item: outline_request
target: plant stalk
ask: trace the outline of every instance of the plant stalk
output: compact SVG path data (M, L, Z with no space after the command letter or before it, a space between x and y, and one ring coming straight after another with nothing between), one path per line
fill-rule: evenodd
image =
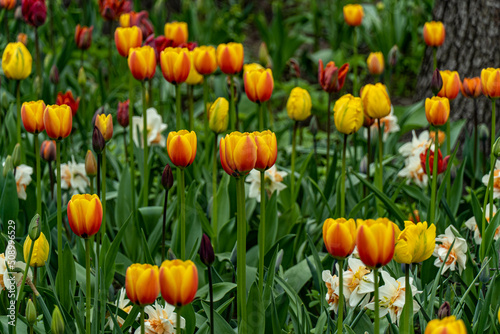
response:
M143 207L146 207L148 205L149 185L149 180L148 157L149 157L148 150L148 142L147 137L148 135L147 112L146 89L144 81L142 84L142 94L143 116L143 147L144 147L143 151L144 155L143 159L144 167L144 173L143 196Z
M177 84L176 87L176 130L178 131L182 129L182 123L181 104L181 89L180 84Z
M188 94L189 114L189 129L190 131L194 131L194 103L193 99L194 91L193 93L194 87L193 85L188 85Z
M217 189L217 183L218 173L217 156L218 140L218 136L215 132L214 146L213 155L213 160L212 183L213 196L212 205L212 225L214 232L213 242L215 249L217 249L218 229L218 212Z
M107 162L106 155L106 146L105 146L103 151L102 152L102 167L101 171L102 177L102 183L101 188L102 190L101 199L103 211L103 216L101 228L101 240L104 240L104 237L106 233L106 160Z
M63 269L62 256L62 211L61 207L62 205L61 200L62 202L61 185L61 141L56 139L56 158L57 180L57 199L56 197L57 205L57 233L58 255L58 267Z
M449 118L446 124L446 143L447 153L445 154L450 155L451 153L451 134L450 136L451 128L451 121ZM449 174L446 177L446 185L447 195L446 197L447 203L450 203L451 195L451 173L447 173ZM435 139L439 140L439 132L438 130L435 134Z
M326 173L327 177L329 175L330 159L330 152L331 132L331 106L332 94L327 92L328 96L328 100L327 119L327 133L326 154Z
M413 318L413 296L411 288L410 279L410 264L405 264L405 301L406 313L404 313L406 317L405 321L406 321L408 325L407 329L411 332L409 333L414 333Z
M21 133L21 112L20 93L20 80L16 80L16 93L17 113L17 141L20 145L21 149L22 152Z
M238 303L237 312L237 316L239 323L239 333L247 333L246 304L246 230L245 197L244 178L239 177L236 179L237 183L237 305Z
M41 183L41 175L40 154L39 135L38 133L34 135L35 154L36 162L36 174L37 180L36 184L37 198L37 212L41 217L42 215L41 208L42 204Z
M435 221L435 206L436 198L437 176L438 163L439 141L437 137L437 136L435 136L434 141L434 156L432 174L431 197L430 218L429 220L432 225L433 222L436 226L437 225ZM435 127L435 132L439 131L438 127ZM430 155L430 150L429 153Z
M342 156L341 185L341 190L340 211L340 217L345 217L345 188L346 168L346 159L347 139L348 134L344 134L343 152Z
M374 270L373 268L374 278L374 297L375 301L374 310L374 333L379 334L380 332L380 326L379 324L380 320L379 315L380 314L379 309L380 309L379 302L379 287L378 270L376 267Z
M162 252L161 254L162 264L165 259L165 244L166 224L166 214L167 210L168 194L168 189L166 189L165 192L165 196L163 210L162 232Z
M90 334L91 332L91 321L90 317L91 303L91 292L90 269L90 247L91 247L89 238L85 238L86 252L86 334Z
M294 124L292 138L292 146L291 167L291 176L290 174L291 180L291 191L292 199L295 200L294 192L295 180L295 168L296 148L296 135L298 126L298 122L294 120Z
M136 220L136 202L135 175L135 164L134 151L133 128L133 119L134 111L133 113L134 105L134 78L131 72L130 74L129 79L129 132L129 153L130 161L129 159L130 169L131 195L131 205L134 221ZM139 133L137 133L137 138L140 143Z
M180 334L182 333L181 322L181 307L178 307L176 311L176 334Z
M260 188L261 192L260 207L260 215L259 238L259 290L261 294L263 293L264 271L265 244L266 242L266 192L265 175L266 171L260 171L260 182L261 180Z
M141 312L140 310L141 316L140 315L141 330L141 334L145 334L145 322L144 307L141 307Z
M496 109L495 111L496 103L496 99L492 98L492 105L491 128L491 142L490 169L490 173L494 174L495 170L496 158L494 154L494 147L496 136ZM493 197L494 193L494 184L492 183L489 190L490 201L489 214L490 219L492 219L493 215L493 211L494 199Z
M230 90L229 94L230 102L230 129L235 131L237 130L236 117L235 107L234 98L234 80L233 75L229 75L230 81Z
M339 261L339 295L338 310L337 329L337 333L339 334L343 333L343 318L344 304L343 283L343 277L344 259L340 260ZM347 135L345 135L346 139Z
M214 334L215 327L214 322L214 310L213 291L213 284L212 271L212 267L208 265L208 276L209 286L210 306L210 334Z
M472 178L471 187L473 189L475 189L475 184L477 171L476 170L478 166L477 165L478 145L478 122L477 101L478 100L474 99L474 107L475 105L474 112L474 135L473 162L472 160L473 168L473 174Z
M184 260L186 259L186 233L185 210L185 178L184 169L179 168L177 173L180 173L179 182L179 187L180 207L180 219L181 253L181 259Z
M259 131L263 131L264 129L264 111L263 104L260 102L258 102L259 116Z

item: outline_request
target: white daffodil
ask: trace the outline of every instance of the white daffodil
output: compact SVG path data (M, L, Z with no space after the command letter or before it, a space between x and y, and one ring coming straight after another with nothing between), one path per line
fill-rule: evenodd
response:
M405 157L415 156L419 157L421 153L424 153L430 145L432 141L430 138L429 131L425 130L419 134L419 136L416 135L415 131L412 132L412 141L404 144L399 148L399 153Z
M167 304L163 307L155 301L155 304L151 306L146 306L144 310L148 316L148 318L145 322L145 333L150 334L172 334L177 333L176 327L177 328L176 320L177 315L174 311L175 307L169 304ZM185 327L185 319L181 317L181 322L180 326L183 330ZM136 334L140 333L140 327L135 332Z
M130 304L130 300L125 298L126 296L126 292L124 288L123 288L118 292L118 296L117 299L114 304L116 306L120 309L129 314L131 310L133 306L134 305ZM116 320L120 327L124 324L125 320L118 315L116 315ZM114 327L114 323L113 321L110 317L107 322L106 326L109 326L112 330ZM137 315L136 319L139 317Z
M445 261L442 273L443 274L449 269L452 271L458 270L461 275L462 270L465 269L466 263L467 244L465 239L461 238L455 236L451 226L450 226L445 230L445 234L439 235L436 239L436 244L435 249L433 255L437 257L434 263L435 266L439 268L443 263ZM446 256L453 242L455 242L453 246L447 259L446 260Z
M332 276L330 270L326 270L322 272L322 278L325 283L328 290L326 294L325 298L329 306L329 310L335 312L333 313L338 313L339 293L339 279L336 275ZM337 268L338 271L338 265Z
M405 277L402 277L397 280L391 277L389 273L383 271L381 272L384 282L384 286L380 287L379 292L380 311L379 316L380 318L384 317L388 312L392 322L398 324L400 319L401 314L406 301L406 295ZM420 293L413 284L413 279L410 277L410 286L413 298L418 293ZM418 312L420 308L419 304L413 299L413 312L414 314ZM375 303L372 302L366 306L369 310L374 310Z
M0 294L5 290L13 292L14 284L17 288L16 290L18 295L20 284L21 286L24 271L26 268L26 263L19 261L13 261L13 263L9 263L10 255L6 260L5 253L0 253ZM13 249L9 246L7 246L6 253L14 252L14 256L11 257L15 259L15 248ZM30 268L28 271L28 277L32 280L32 273ZM15 269L22 271L21 272L15 271L17 272L12 271Z
M287 173L282 171L282 172L277 171L275 164L271 168L265 171L265 188L269 197L276 191L279 192L287 187L282 182ZM250 183L249 194L248 196L251 198L255 198L259 203L261 199L261 185L260 172L254 169L250 172L245 181Z
M76 163L74 158L72 155L72 160L65 164L61 164L61 188L70 190L71 194L81 194L86 192L86 188L89 184L89 180L87 177L84 163ZM57 178L57 170L55 171L56 176Z
M500 161L496 160L494 173L493 176L493 198L495 199L500 198ZM491 172L483 176L482 181L485 186L488 186L490 174Z
M474 216L473 216L465 222L466 227L470 229L474 234L474 239L476 244L479 245L481 244L482 238L481 234L481 230L478 226L478 225ZM485 218L488 223L490 222L490 204L487 204L486 209ZM499 239L500 237L500 227L498 227L495 232L494 239L495 241ZM495 206L493 206L493 216L496 214L497 210Z
M26 187L30 184L32 180L31 176L33 172L33 168L29 166L22 164L16 168L15 177L15 178L17 189L18 198L24 200L26 200L27 196L26 191Z
M410 183L412 181L418 186L422 188L426 187L428 183L428 177L421 165L421 161L419 155L413 155L405 159L405 166L402 170L398 172L398 176L402 177L407 179L407 183Z
M374 283L373 274L370 269L365 266L362 261L352 257L348 258L348 270L343 273L344 295L350 307L356 307L360 302L360 306L363 307L368 303L369 299L370 293L374 291Z
M397 116L395 116L393 110L394 112L392 105L391 107L391 111L389 115L380 119L381 127L383 127L383 140L386 141L390 133L395 133L399 131L400 129ZM374 122L371 126L370 128L372 132L372 134L377 134L378 132L378 126L377 122ZM365 133L367 132L365 129Z
M146 112L147 112L147 136L148 146L153 145L159 145L163 147L166 145L166 139L161 133L168 128L167 124L162 123L162 119L155 108L148 108ZM143 147L143 116L134 116L132 119L132 123L133 139L136 146Z

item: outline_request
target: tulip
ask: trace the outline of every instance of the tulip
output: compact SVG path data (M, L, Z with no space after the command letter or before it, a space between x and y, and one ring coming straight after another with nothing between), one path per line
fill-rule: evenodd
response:
M194 49L194 58L193 60L194 66L197 72L202 75L207 75L211 74L216 71L217 67L217 62L215 50L214 46L200 46Z
M43 232L41 232L39 238L34 241L33 250L31 258L29 265L32 267L41 267L45 266L45 263L48 259L49 253L50 247L49 249L49 244ZM23 247L23 251L24 257L25 262L28 262L29 253L33 242L29 236L25 240Z
M481 71L481 78L482 90L485 95L491 98L496 98L500 97L500 68L486 68Z
M326 92L331 93L335 93L340 91L344 85L346 76L349 69L349 64L343 64L339 70L333 61L327 63L326 67L323 67L323 62L320 58L319 62L318 73L318 80L322 88Z
M163 36L154 37L154 34L151 34L146 40L143 44L151 46L155 51L156 59L157 59L157 63L160 63L160 53L166 48L170 46L171 46L171 41L167 39Z
M348 4L343 7L343 9L344 19L347 24L351 26L357 26L361 25L364 15L364 11L362 6L358 4Z
M429 46L433 47L437 47L441 46L444 42L445 38L445 28L442 22L431 21L424 24L423 33L425 43Z
M221 164L226 173L232 176L242 176L247 174L254 168L257 161L257 152L258 148L255 142L254 134L242 133L236 131L229 134L224 138L221 138L219 152L220 154Z
M379 75L383 73L384 69L384 57L382 53L380 52L372 52L374 53L370 53L367 59L367 64L370 74L375 75Z
M11 10L15 7L16 3L16 0L0 0L0 8L6 9L7 10Z
M460 78L458 72L446 70L447 71L440 71L441 76L443 81L443 88L439 91L438 96L441 97L446 97L451 100L455 99L460 91L461 87L461 83Z
M352 219L339 218L335 219L327 218L323 225L323 239L327 250L335 259L340 260L344 259L352 253L355 247L357 231L356 222Z
M154 29L152 24L150 20L149 19L149 15L147 11L144 10L137 13L133 11L129 13L129 26L135 26L139 27L142 33L143 38L147 38L152 35L154 36Z
M57 305L56 305L52 314L51 329L51 333L56 334L64 334L65 330L64 320L62 316L61 312Z
M167 303L179 307L186 305L192 302L196 294L198 286L198 272L194 263L189 260L185 261L177 260L167 260L162 263L160 269L159 278L162 298L163 297Z
M394 260L399 263L409 264L422 262L428 259L432 254L435 248L436 228L434 224L428 226L427 222L420 222L416 224L410 221L405 221L405 228L396 239L396 242L394 256Z
M87 176L93 177L97 175L97 163L94 154L89 150L88 150L85 157L85 169Z
M127 296L131 302L137 305L142 306L153 304L156 300L160 292L159 270L158 266L154 266L149 264L141 264L135 263L127 268L126 275L125 285Z
M47 8L44 0L22 0L22 14L26 22L36 28L44 24L46 19L47 13Z
M118 122L122 127L126 128L129 124L129 100L127 100L123 102L118 102L117 114L117 118Z
M92 195L88 194L77 194L72 196L71 200L68 202L67 209L68 222L73 232L80 237L86 239L91 237L97 233L101 226L103 216L102 205L99 197L95 194Z
M201 261L208 267L210 267L215 261L215 256L214 249L211 242L209 237L204 233L202 237L202 241L201 241L199 253Z
M434 97L430 98L427 98L425 102L425 107L426 117L428 121L431 125L438 126L444 125L448 121L450 110L450 106L448 98L444 97Z
M27 303L25 313L26 317L26 321L27 321L30 328L31 329L33 325L34 326L37 321L37 317L35 305L33 303L31 299L29 299Z
M172 170L169 164L167 163L163 171L161 179L161 183L165 190L170 190L173 186L173 177Z
M106 143L103 136L101 131L94 124L94 127L92 137L92 145L93 149L98 155L102 153L104 151Z
M24 44L19 42L13 43L8 43L3 53L2 60L2 67L4 74L8 79L15 80L22 80L26 78L31 74L32 68L32 58L30 53Z
M192 164L195 158L197 149L197 137L194 131L181 130L179 131L173 131L169 133L167 140L167 151L170 158L173 164L180 168L185 168Z
M140 47L142 45L143 37L141 30L136 26L127 27L126 28L118 27L115 31L114 37L116 46L119 53L122 57L128 57L131 49Z
M249 100L253 101L251 102L261 103L269 100L272 94L274 86L274 82L272 72L270 69L257 69L255 70L245 71L244 76L244 85L246 94Z
M456 316L451 316L441 319L442 320L436 319L432 320L428 323L424 334L446 334L450 333L457 334L467 334L467 330L463 321L464 320L456 320Z
M190 62L190 67L189 74L186 80L185 80L188 85L197 85L203 82L203 76L198 72L197 71L194 65L194 51L189 51L188 54Z
M51 140L45 140L44 142L43 140L40 150L40 154L41 158L48 162L50 162L56 160L56 145L55 141Z
M82 50L86 50L91 46L93 26L89 27L85 26L80 26L80 24L79 23L76 27L75 34L75 41L78 48Z
M277 157L277 142L275 133L269 130L265 130L267 131L257 132L257 131L253 133L257 147L257 157L256 162L254 168L262 172L270 168L275 164Z
M131 72L135 79L141 81L148 80L152 79L155 73L156 67L156 58L155 53L153 48L149 46L139 47L130 49L128 58L128 62L129 68Z
M393 224L391 221L385 218L380 218L376 220L362 221L358 220L358 230L356 242L358 249L360 258L366 266L377 269L389 263L393 257L395 245L395 232Z
M229 119L229 104L227 100L223 97L219 97L210 107L209 112L209 126L211 130L217 134L219 134L227 130Z
M17 37L17 42L21 42L22 43L26 46L28 41L27 35L24 33L19 33Z
M363 112L363 107L361 98L352 96L351 94L346 94L336 101L333 109L334 113L334 120L336 127L338 131L347 135L357 132L363 124L364 115Z
M160 63L163 75L165 79L169 82L173 84L179 84L185 82L189 75L190 71L191 64L187 49L175 48L168 47L160 53Z
M242 44L232 42L227 44L221 44L218 46L216 51L217 63L222 72L226 74L231 75L238 73L242 70L244 58L244 50Z
M361 98L363 103L364 113L369 117L375 119L379 119L385 117L389 115L391 111L391 101L388 95L386 86L380 83L374 84L368 84L363 87L361 91Z
M41 100L38 101L24 102L22 106L21 113L23 124L27 132L36 134L44 130L43 114L45 109L45 103Z
M170 22L165 24L164 30L164 34L167 39L172 40L173 44L174 47L179 46L179 45L187 42L188 38L188 27L186 22Z
M104 19L109 21L113 21L119 18L122 13L126 13L131 11L131 1L119 0L99 0L98 5L99 3L99 11L101 15Z
M179 45L177 46L180 48L184 48L188 50L188 51L192 51L198 46L197 42L185 42L187 43L182 43Z
M479 97L482 93L481 77L475 77L473 78L464 78L461 87L461 91L463 96L473 98Z
M439 144L439 145L443 144L446 138L446 136L444 132L440 130L438 130L437 137ZM436 138L436 131L429 131L429 140L430 138L433 142Z
M60 106L58 105L48 105L45 109L43 115L44 126L48 136L52 139L56 139L59 140L67 137L71 133L72 127L72 113L71 109L68 105L64 104Z
M49 78L52 84L57 85L59 82L59 72L57 66L54 64L51 68L49 75Z
M433 73L433 75L431 81L431 89L434 95L436 95L440 92L443 87L443 81L442 76L439 70L436 68Z
M113 122L112 115L110 114L106 116L105 114L101 114L96 117L95 122L95 126L98 128L106 142L110 140L112 138L113 132Z
M67 105L71 108L72 114L72 116L75 116L78 110L80 101L80 97L79 97L75 100L73 96L73 93L69 90L65 93L59 92L57 96L56 103L56 104L60 106L63 105Z
M288 99L286 107L289 118L296 121L302 121L306 119L311 115L311 111L312 105L311 98L307 90L303 89L299 87L292 88L292 90Z
M424 173L427 173L426 164L427 159L427 155L429 155L429 167L431 175L433 173L434 159L434 151L429 149L428 148L425 152L420 154L421 165L424 171ZM448 163L448 159L451 157L447 156L443 159L441 151L438 149L437 171L437 174L440 174L446 171Z
M120 15L119 19L120 27L126 28L124 27L130 27L130 13L124 13Z

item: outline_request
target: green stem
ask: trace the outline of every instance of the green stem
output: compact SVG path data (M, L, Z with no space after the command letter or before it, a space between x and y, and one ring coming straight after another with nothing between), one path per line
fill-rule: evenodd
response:
M496 159L494 153L494 145L496 137L496 109L495 111L496 103L496 99L492 99L492 105L491 128L491 144L490 167L490 171L493 175L495 171L495 163ZM493 208L494 200L493 196L494 188L494 184L492 183L489 190L490 201L489 214L490 219L492 219L493 215ZM484 236L484 232L482 235Z
M178 131L182 129L182 125L181 102L181 88L180 84L177 84L176 87L176 130Z
M189 129L190 131L194 131L194 111L193 92L194 86L192 85L188 85L188 93L189 113Z
M36 162L36 175L37 179L36 183L37 195L37 213L41 216L42 216L41 207L42 200L41 187L41 175L40 154L39 135L38 133L34 135L35 154Z
M186 251L185 247L186 239L186 233L185 210L185 180L184 169L180 168L177 170L180 174L179 181L179 186L180 208L180 224L181 246L181 259L184 260L186 259Z
M343 333L343 317L344 305L343 284L343 277L344 259L340 260L339 261L339 293L338 312L337 329L337 333L339 334Z
M38 82L37 83L37 88L36 86L37 94L38 98L40 98L42 91L42 84L41 65L41 61L39 43L39 39L38 28L35 27L35 40L36 56L36 60L37 70L36 68Z
M141 330L141 334L145 334L145 322L144 307L141 307L140 314L141 312L140 318Z
M269 114L269 126L271 130L274 129L274 119L270 101L266 102Z
M260 211L259 241L259 290L261 294L263 293L264 271L265 244L266 238L266 209L265 211L266 206L265 201L266 203L266 198L265 171L260 171L261 184L260 187L261 192Z
M473 175L471 184L471 188L475 190L475 184L477 172L476 170L478 166L477 164L478 148L478 117L477 100L474 100L474 139L473 160Z
M357 82L357 64L355 60L353 63L353 94L354 96L358 96ZM357 56L357 32L355 27L353 30L353 58L355 59Z
M144 81L142 84L142 94L143 116L143 142L144 150L143 148L144 155L143 159L144 167L144 173L143 196L143 207L146 207L148 205L149 185L149 180L148 157L149 157L148 150L148 143L147 138L148 134L147 119L147 110L146 93L146 89Z
M214 334L215 327L214 322L214 310L213 291L213 286L212 271L212 267L208 265L208 277L210 305L210 334Z
M211 132L209 128L209 109L208 105L209 101L209 89L208 80L209 76L205 76L203 82L203 105L205 112L205 116L203 117L204 121L204 125L205 147L209 148L211 144L210 143ZM207 156L207 162L209 158L209 157L208 153Z
M446 124L446 140L447 146L446 144L447 149L447 153L445 154L450 155L451 153L451 138L450 134L451 130L451 122L449 119ZM446 184L447 194L446 199L448 203L450 203L451 195L451 173L448 173L446 177ZM439 132L438 130L435 134L435 139L439 140Z
M380 322L379 313L380 315L379 308L379 285L378 274L378 270L376 267L374 270L373 268L374 278L374 297L375 301L374 310L374 333L378 334L380 333L380 329L379 320Z
M434 139L434 156L432 174L431 196L430 217L430 224L434 223L436 226L435 219L435 205L436 197L437 177L438 159L439 145L439 141L436 135ZM435 132L437 133L439 130L436 126L435 128Z
M237 301L238 305L237 310L237 315L239 323L239 333L247 333L246 304L246 228L245 201L245 193L244 178L238 177L237 180Z
M380 118L378 120L377 118L378 136L378 152L379 156L378 173L377 184L378 188L382 193L383 191L383 149L384 151L383 144L383 135ZM380 216L382 215L383 211L382 203L378 198L377 200L377 207L379 215Z
M90 316L91 304L91 292L90 269L90 239L86 238L88 239L85 239L86 251L86 334L90 334L91 332L91 320Z
M218 143L217 138L217 134L215 133L214 145L213 154L213 160L212 183L213 196L212 205L212 225L214 232L213 243L216 250L217 248L218 226L218 212L217 189L217 179L218 175L217 154Z
M20 145L21 146L21 150L22 152L21 133L21 112L20 93L20 80L17 80L16 83L16 92L17 112L17 141Z
M134 112L133 114L134 98L134 78L131 72L130 74L129 81L129 153L130 161L129 159L130 168L131 194L131 206L134 219L135 222L136 208L136 202L135 195L136 197L135 180L135 166L134 151L133 128L133 118ZM140 143L139 135L137 133L138 140Z
M35 241L31 240L31 244L30 249L28 255L28 261L26 262L26 266L23 274L23 278L21 283L17 301L15 302L17 303L16 310L16 322L14 323L17 323L17 316L21 302L24 299L23 292L27 277L30 266L32 256L34 247Z
M176 334L180 334L182 333L181 322L181 307L178 307L176 310ZM144 334L143 332L142 334Z
M345 217L345 188L346 168L346 158L347 138L347 134L344 134L343 154L342 157L342 165L341 184L341 188L340 213L340 217Z
M102 164L101 175L102 173L101 182L101 190L102 194L101 195L101 199L103 211L103 216L101 228L101 240L104 240L104 237L106 233L106 159L106 148L105 146L102 152Z
M230 129L235 131L237 130L236 125L236 116L234 100L234 95L233 97L234 89L234 80L233 75L229 75L230 81L230 90L229 94L230 102Z
M263 131L264 129L264 112L263 105L260 101L258 104L259 114L259 131Z
M291 176L290 174L291 180L291 193L293 201L295 199L294 194L295 173L295 166L296 146L296 134L298 125L298 121L294 121L294 124L292 138L292 146L291 167Z
M327 92L328 96L328 100L327 119L327 133L326 154L326 173L327 177L329 175L330 159L330 144L331 138L330 140L331 134L331 106L332 94Z
M62 199L61 188L61 141L56 139L56 158L57 180L57 233L58 255L58 267L63 269L62 256L62 213L61 208L62 204L61 203Z
M437 68L437 47L433 47L433 70L434 72Z
M413 298L410 281L410 264L405 264L405 303L406 311L404 314L406 318L406 319L403 320L407 322L410 333L414 333L413 318Z

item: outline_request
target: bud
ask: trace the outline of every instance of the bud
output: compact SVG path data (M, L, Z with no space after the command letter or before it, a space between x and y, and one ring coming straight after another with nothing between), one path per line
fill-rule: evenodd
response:
M98 154L101 154L105 147L105 141L103 136L100 130L95 126L94 127L92 138L92 143L94 151Z
M167 163L163 171L161 179L161 183L165 190L168 190L172 188L173 184L173 176L171 168L169 164Z
M118 122L122 127L126 128L129 124L129 100L127 100L123 102L118 102L117 117Z
M214 263L215 259L215 257L214 250L209 237L205 234L203 234L201 243L199 253L201 260L206 266L210 266Z
M445 301L440 307L438 310L437 315L439 319L442 319L451 315L451 307L448 301Z
M14 14L14 18L17 20L21 20L25 21L24 20L22 12L22 6L17 6L17 8L15 10Z
M262 42L260 45L258 53L259 58L259 62L263 64L264 66L268 68L271 67L272 63L271 56L270 58L269 52L267 46L265 42Z
M485 262L486 264L484 269L481 272L479 276L479 281L484 284L488 283L490 279L490 273L489 275L490 269L489 265L490 264L486 263L487 258L486 256L484 260Z
M41 232L40 223L40 215L37 213L32 219L29 226L29 236L32 241L36 241L39 237Z
M300 78L301 75L299 63L295 59L291 58L289 61L290 66L290 70L291 70L293 76L297 78Z
M85 166L86 174L91 177L96 176L97 172L97 163L94 154L89 150L88 149L85 159Z
M8 173L14 170L13 164L12 161L12 157L9 155L8 155L4 163L3 172L3 176L6 177Z
M59 82L59 72L57 66L54 64L51 68L49 76L49 78L52 84L57 85Z
M62 315L58 307L59 306L55 306L52 316L51 330L53 334L64 334L64 323Z
M29 299L27 304L25 313L26 317L26 319L30 327L34 326L37 320L37 316L36 311L34 304L31 299Z
M26 47L27 43L28 39L27 40L27 35L24 33L19 33L17 37L17 42L23 43Z
M40 150L40 154L41 158L48 162L50 162L56 160L56 145L55 141L51 140L46 140L42 142Z
M18 167L21 163L21 148L19 143L17 143L14 148L12 155L12 162L14 167Z
M389 52L389 62L390 66L395 67L397 63L398 56L398 52L399 50L397 45L394 45Z
M309 127L310 129L310 131L314 138L317 135L318 129L317 117L316 116L312 116Z
M84 68L83 69L83 65L82 67L80 67L78 74L78 82L80 86L84 86L86 84L87 80Z
M489 136L489 129L487 125L485 124L480 124L478 132L479 132L479 137L481 141L485 141L488 140Z
M500 137L498 138L497 138L493 146L493 152L494 156L498 159L500 156Z
M380 2L377 2L376 7L378 11L383 11L385 7L384 3L382 1L378 1Z
M173 260L177 259L177 258L172 249L170 247L167 253L167 259L172 261Z
M442 76L441 75L439 70L437 69L435 69L432 78L431 85L431 89L434 95L437 95L442 88L443 84Z
M362 159L360 163L359 170L360 173L367 174L368 170L368 158L366 154Z

